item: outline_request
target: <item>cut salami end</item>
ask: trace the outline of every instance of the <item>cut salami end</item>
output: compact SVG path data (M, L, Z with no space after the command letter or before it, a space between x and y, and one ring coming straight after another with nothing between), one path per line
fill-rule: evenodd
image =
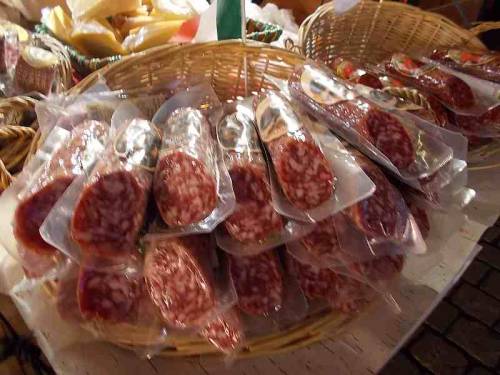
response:
M155 176L154 187L154 193L157 205L163 219L168 225L174 227L188 225L199 221L207 217L215 208L217 203L216 184L214 176L209 172L204 164L195 158L181 151L177 151L161 157L158 163Z
M159 242L147 252L144 271L147 288L153 302L159 309L163 318L169 325L179 328L192 327L201 324L215 306L215 302L213 281L206 266L200 260L199 254L207 251L207 241L201 236L192 236L173 239Z
M252 315L264 316L281 309L283 296L283 277L278 257L273 251L269 251L253 256L241 257L229 256L230 274L234 284L238 298L238 305L243 312Z
M325 257L335 257L339 256L340 249L335 228L333 217L330 217L320 222L319 222L312 232L301 239L301 242L306 250L314 257L318 259L321 259Z
M243 242L255 242L263 240L274 234L279 232L283 227L283 223L281 218L271 205L270 187L267 178L267 173L263 165L254 165L248 163L235 165L229 170L235 193L237 204L236 208L232 215L227 218L224 223L229 234L238 241Z
M101 271L83 266L80 270L78 285L78 299L81 313L83 318L87 320L102 320L110 322L121 322L136 319L133 315L135 312L136 304L141 292L140 279L135 275L127 276L124 272Z
M14 223L14 234L17 240L25 248L40 254L54 254L57 250L42 239L39 231L42 224L53 207L74 179L71 175L58 178L45 186L21 202L19 204L15 212Z
M292 258L291 260L293 269L300 287L305 296L309 299L329 299L331 294L336 292L337 274L329 268L318 268L310 265L304 264Z
M240 348L244 340L244 334L238 312L234 309L232 309L210 323L202 330L202 335L219 350L225 353L231 353Z
M297 208L306 210L314 208L331 198L334 188L334 175L327 160L320 149L308 135L307 136L302 129L294 133L293 137L286 135L272 141L268 146L280 185L287 199Z

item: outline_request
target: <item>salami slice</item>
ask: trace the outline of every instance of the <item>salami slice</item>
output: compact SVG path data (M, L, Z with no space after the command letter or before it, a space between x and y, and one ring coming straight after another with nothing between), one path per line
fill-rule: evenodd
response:
M356 159L363 170L374 183L376 187L375 193L368 198L346 209L345 212L356 226L359 229L368 236L372 238L384 238L397 241L402 239L409 217L409 212L403 198L400 193L389 181L378 167L366 158L360 154L356 152Z
M331 169L330 164L312 137L309 131L302 125L305 120L301 120L290 103L279 93L270 91L257 98L255 103L257 124L261 138L265 144L270 155L272 163L282 190L290 203L300 209L306 210L317 207L332 197L334 189L334 173Z
M385 63L385 69L391 74L411 85L433 94L449 106L462 109L472 107L475 101L474 95L470 87L462 80L455 76L445 72L437 67L428 65L418 60L413 59L408 56L401 53L397 53L392 56L391 60Z
M201 332L202 336L206 338L211 343L219 350L225 353L231 353L240 348L245 338L245 337L239 315L236 309L233 308L208 324Z
M335 285L335 293L330 293L328 300L333 309L340 311L346 314L350 314L358 312L372 300L375 296L375 291L368 285L348 276L337 274L337 279Z
M189 236L165 240L157 243L147 251L144 271L147 289L154 304L158 307L163 318L169 325L178 328L193 327L203 323L215 306L215 295L213 279L209 265L204 262L208 249L208 240L202 236Z
M354 263L350 264L349 266L352 271L371 281L384 281L389 280L401 272L404 264L404 255L388 255L375 258L369 261Z
M234 284L238 298L238 305L243 312L252 315L267 315L281 309L283 300L283 277L278 257L274 251L268 251L253 256L239 257L229 256L229 260L230 274Z
M159 143L159 136L152 124L145 120L133 120L123 126L116 138L107 148L102 159L97 163L85 184L76 204L71 224L71 236L80 245L82 252L85 256L100 256L110 258L120 258L129 255L129 249L133 248L143 223L148 200L148 196L152 181L152 173L156 160Z
M209 123L200 111L192 108L180 108L171 115L164 128L163 141L154 181L154 194L157 206L164 221L170 226L175 227L188 225L200 221L208 216L215 208L217 204L217 198L215 172L215 150Z
M376 75L367 71L360 65L356 64L352 61L340 56L335 58L330 66L332 70L338 77L352 82L357 84L361 84L375 89L382 89L383 87L382 83Z
M314 257L318 259L322 259L326 257L333 258L339 257L340 253L340 246L338 240L333 217L330 217L318 223L312 232L301 239L301 242L306 250Z
M498 135L500 128L500 105L489 110L483 114L478 116L470 115L462 115L454 113L450 113L451 123L463 131L464 134L468 135L483 134L485 135L489 133L491 134L495 133Z
M14 233L17 240L26 250L42 254L54 254L56 249L44 241L39 232L40 227L52 208L76 176L81 175L93 162L104 147L109 128L107 124L95 121L86 121L76 127L72 130L69 142L54 153L50 160L44 167L40 175L37 179L23 195L16 209L13 223Z
M452 68L477 77L483 79L498 83L500 83L500 53L490 51L480 53L456 49L449 49L447 50L436 50L431 54L430 58Z
M142 279L136 273L128 274L127 270L119 271L97 270L93 268L87 268L84 264L80 269L78 284L78 297L79 305L82 316L85 320L102 320L110 322L115 322L134 321L136 318L137 301L141 294L141 285Z
M77 296L79 273L79 266L73 263L67 268L63 274L58 277L56 293L56 307L59 314L62 319L68 321L82 321L82 316L80 310Z
M309 299L333 299L336 292L336 285L338 278L336 273L332 270L328 268L320 268L310 265L302 263L292 258L291 259L292 267L300 287L305 296Z
M361 97L347 87L330 73L310 65L306 65L295 70L289 82L290 91L294 97L312 108L328 123L338 127L339 120L344 124L344 128L354 130L360 138L369 142L383 154L399 169L407 169L415 160L416 156L412 138L410 134L398 118L380 109L372 103Z

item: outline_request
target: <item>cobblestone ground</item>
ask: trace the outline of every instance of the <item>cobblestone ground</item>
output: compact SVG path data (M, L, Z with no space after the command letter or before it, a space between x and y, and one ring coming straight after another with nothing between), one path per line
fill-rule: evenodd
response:
M451 291L432 313L407 344L386 366L381 372L381 375L444 374L470 374L477 375L500 374L500 221L485 232L480 242L483 249Z

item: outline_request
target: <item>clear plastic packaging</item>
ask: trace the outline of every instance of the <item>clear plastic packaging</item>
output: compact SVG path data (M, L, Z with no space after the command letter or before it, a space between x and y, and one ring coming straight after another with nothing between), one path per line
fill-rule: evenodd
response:
M316 63L309 62L296 68L288 84L288 88L292 96L312 115L325 121L329 128L388 169L403 180L414 180L427 177L435 173L453 157L453 150L438 139L428 134L417 126L414 121L407 117L388 112L374 103L364 98L348 84L338 79L327 69Z
M75 180L53 209L44 224L42 231L44 238L80 264L92 262L93 258L101 260L106 257L106 262L96 263L96 267L100 266L107 267L126 264L128 259L136 250L136 242L144 222L154 168L160 144L160 136L156 128L146 120L135 118L123 123L115 136L111 139L101 157L89 174Z
M170 236L185 235L210 232L234 211L235 199L230 177L221 154L221 150L213 138L213 131L223 112L215 92L208 84L202 84L176 94L163 105L152 120L163 131L163 140L159 153L153 188L156 204L165 225L158 219L148 232Z
M199 331L216 318L232 307L236 300L234 289L227 283L215 277L213 270L214 248L212 238L206 234L165 239L160 237L156 239L152 238L147 242L144 275L148 292L153 302L157 307L164 321L171 327L175 329Z
M256 122L260 137L266 147L270 162L271 191L273 204L277 212L298 221L317 222L373 194L373 185L359 167L337 138L327 132L326 128L315 122L311 122L307 116L295 110L290 102L279 92L270 91L256 100Z

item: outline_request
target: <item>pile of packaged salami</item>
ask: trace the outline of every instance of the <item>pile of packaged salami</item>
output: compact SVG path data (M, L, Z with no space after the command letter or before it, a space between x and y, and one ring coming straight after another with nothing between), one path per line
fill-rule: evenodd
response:
M467 186L467 139L486 141L497 136L498 111L494 84L440 65L455 61L453 53L432 55L435 60L418 61L398 53L381 66L363 67L339 57L331 69L311 61L296 67L288 81L265 77L275 87L244 99L222 103L208 82L134 96L108 90L103 83L78 96L56 97L37 106L37 113L45 140L27 167L0 199L0 207L11 212L11 222L0 224L3 245L22 262L27 278L40 281L57 280L56 302L62 318L85 324L130 324L144 327L158 336L185 333L202 336L225 354L244 349L246 339L261 331L284 330L322 308L354 315L376 298L395 304L391 293L407 260L437 252L466 220L461 211L475 195ZM482 63L452 65L469 73L486 72L479 77L498 80Z

